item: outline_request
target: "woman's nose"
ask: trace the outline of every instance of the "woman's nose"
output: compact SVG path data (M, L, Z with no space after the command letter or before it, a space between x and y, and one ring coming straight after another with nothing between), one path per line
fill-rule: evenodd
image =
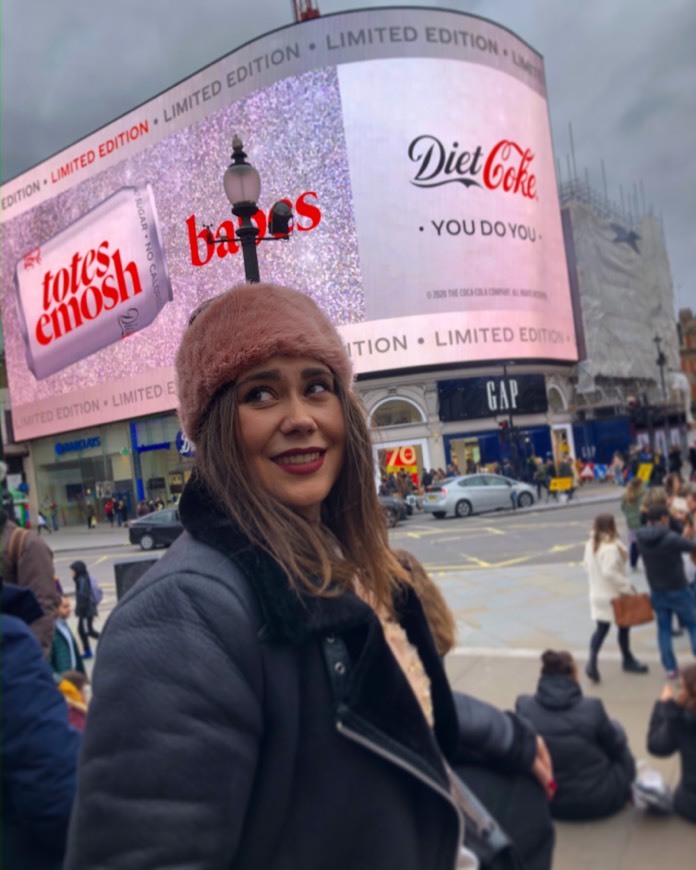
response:
M312 432L317 430L317 424L301 396L293 396L288 398L283 419L281 425L281 431L285 434L289 434L296 431L307 432Z

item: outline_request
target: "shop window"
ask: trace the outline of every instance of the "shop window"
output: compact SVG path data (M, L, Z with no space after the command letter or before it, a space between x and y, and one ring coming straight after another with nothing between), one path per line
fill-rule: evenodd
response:
M415 403L398 397L397 399L387 399L377 406L371 415L370 424L373 428L379 428L424 422L424 415Z

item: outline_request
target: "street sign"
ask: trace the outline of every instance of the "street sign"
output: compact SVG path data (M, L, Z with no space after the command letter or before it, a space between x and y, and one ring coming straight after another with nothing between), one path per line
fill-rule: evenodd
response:
M653 468L653 463L640 463L636 477L641 480L645 483L649 483L652 474Z
M558 492L567 491L573 488L574 481L573 477L557 477L551 479L549 485L549 492Z

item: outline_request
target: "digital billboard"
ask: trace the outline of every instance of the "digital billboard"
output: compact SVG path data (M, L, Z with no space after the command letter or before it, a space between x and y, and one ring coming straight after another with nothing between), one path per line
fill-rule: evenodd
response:
M542 60L531 48L501 26L473 16L429 9L393 8L339 14L286 27L250 43L2 186L2 313L14 432L20 440L176 408L173 360L190 313L198 304L244 278L242 259L221 181L237 133L263 181L256 220L261 236L267 235L268 211L281 198L292 204L296 222L289 242L259 242L260 276L308 292L326 311L342 332L357 374L501 358L576 361L577 349L559 211ZM207 226L230 242L210 245Z

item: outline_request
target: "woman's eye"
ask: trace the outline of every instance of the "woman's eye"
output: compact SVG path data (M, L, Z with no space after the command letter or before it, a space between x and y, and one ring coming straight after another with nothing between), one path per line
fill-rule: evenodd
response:
M245 401L250 403L267 401L273 397L272 393L269 389L262 387L254 387L245 395Z
M332 389L332 385L325 381L317 381L310 384L307 389L308 394L320 394L326 392L330 392Z

